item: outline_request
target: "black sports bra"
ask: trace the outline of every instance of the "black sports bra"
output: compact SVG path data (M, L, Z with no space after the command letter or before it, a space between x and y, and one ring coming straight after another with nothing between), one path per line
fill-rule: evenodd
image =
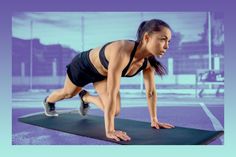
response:
M142 70L146 68L147 64L147 58L145 58L143 63L141 67L132 75L131 76L129 75L125 75L127 72L133 59L136 52L136 50L138 46L138 42L135 42L135 45L131 53L129 62L122 72L122 77L130 77L134 76L140 72ZM109 63L105 56L105 50L106 46L112 43L113 42L108 42L110 43L105 44L101 49L99 52L99 56L101 63L104 67L104 68L108 69L108 65Z

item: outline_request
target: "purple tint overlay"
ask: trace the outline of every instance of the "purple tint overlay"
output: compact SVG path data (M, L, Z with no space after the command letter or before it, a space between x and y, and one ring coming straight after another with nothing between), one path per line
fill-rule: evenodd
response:
M47 45L43 45L40 41L40 39L25 40L13 37L12 40L12 55L13 65L12 74L14 79L16 76L16 81L13 81L13 92L26 90L30 88L39 89L44 89L48 90L52 88L58 88L62 86L64 78L66 74L66 66L77 53L74 49L66 48L59 44ZM204 32L200 34L201 40L193 42L189 41L181 43L181 30L178 32L174 32L173 38L171 42L173 46L171 46L165 58L160 61L168 66L168 59L173 57L173 74L190 74L195 75L198 70L204 69L208 69L208 58L204 57L204 56L208 55L208 42L207 38L208 30L208 18L206 18L204 26ZM224 35L224 31L215 31L223 27L223 13L217 12L212 12L212 25L214 26L212 29L212 39L216 39L220 38ZM212 54L220 56L218 65L222 73L224 73L224 43L222 42L219 44L215 44L215 40L213 40L212 45ZM45 18L43 21L51 24L55 24L59 25L64 24L57 21L48 19ZM33 53L32 60L33 64L32 71L32 84L30 84L31 76L30 72L31 62L30 63L31 48ZM14 13L13 15L22 19L26 18L28 14L22 13ZM18 85L14 83L18 81Z
M144 1L139 1L129 0L131 1L121 0L117 1L113 0L101 0L98 2L95 0L59 0L55 3L56 2L51 2L44 0L39 1L35 0L28 1L24 3L20 3L14 0L4 0L3 4L8 5L4 9L8 9L15 11L68 11L79 11L77 10L84 11L193 11L220 10L224 10L224 7L222 7L222 3L228 3L222 0L214 1L216 0L210 0L206 1L202 0L195 1L183 0L179 0L177 4L175 0L166 0L164 4L163 1L154 0ZM230 8L233 5L229 5Z
M234 104L235 100L235 83L236 77L234 68L235 64L236 53L233 52L236 48L235 42L236 30L235 32L236 24L234 19L235 17L235 8L234 1L230 0L217 0L219 1L211 0L207 1L203 0L181 0L176 3L176 0L167 0L164 5L162 0L155 0L155 2L149 4L145 1L141 2L135 1L136 2L130 1L123 5L122 1L115 1L120 4L113 5L102 0L97 1L91 6L91 1L83 0L76 0L78 5L74 5L74 3L69 3L68 0L59 0L57 4L51 1L41 0L43 1L34 0L25 2L25 1L20 2L15 0L1 0L0 11L1 12L0 19L1 30L0 35L1 43L0 50L5 53L1 53L0 58L4 61L0 63L4 68L0 68L2 76L1 83L1 89L5 92L1 92L1 101L3 106L1 114L1 123L7 125L2 130L2 136L7 137L11 132L8 128L11 112L10 113L11 105L10 98L12 93L7 91L11 90L11 82L9 83L11 79L10 70L6 67L11 67L11 29L10 31L11 25L9 21L11 20L10 12L21 11L69 11L76 11L80 10L89 11L99 11L104 10L115 11L120 10L132 11L130 10L139 11L157 11L161 10L166 11L214 11L214 10L221 11L225 13L226 36L225 51L226 56L225 61L227 64L225 65L227 82L225 82L227 95L225 101L226 107L227 136L227 149L222 149L219 151L214 151L213 155L224 155L230 151L235 142L235 124L229 119L236 119L235 115L236 107ZM3 138L1 141L3 148L9 148L8 139ZM206 153L200 153L200 155L206 155ZM40 152L43 150L39 149L40 150L35 152ZM10 149L7 149L12 155Z
M13 68L12 75L15 76L30 76L30 67L31 61L30 63L31 55L31 44L33 45L32 48L32 60L33 64L32 75L35 76L51 76L56 75L65 76L66 66L77 53L76 51L69 48L64 48L61 44L45 45L41 44L39 39L27 40L25 40L13 37L12 40L12 51ZM55 69L55 72L53 72L53 66L54 62L57 65Z
M207 105L209 110L212 112L215 117L217 117L217 118L223 127L224 127L224 106L218 105L210 106L212 105Z
M42 109L16 108L12 110L13 114L13 118L12 122L13 128L12 133L13 131L13 139L12 143L17 145L24 144L67 144L114 144L107 142L93 139L69 134L38 127L22 123L17 120L18 117L31 113L38 112L42 111ZM159 121L163 122L167 122L177 126L187 127L194 128L210 130L214 130L210 120L205 114L203 110L199 107L159 107L158 109ZM121 109L121 115L117 118L122 118L149 122L149 115L147 107L137 107L135 108L125 108ZM96 115L103 116L103 114L99 109L95 109L90 111L90 115ZM212 144L223 144L217 140ZM223 113L220 111L216 111L219 113L216 115L220 115Z
M9 144L11 140L11 90L12 84L11 71L12 69L11 54L11 12L8 10L3 10L2 7L2 2L1 0L0 9L0 66L0 77L1 75L0 84L1 91L0 94L1 104L0 123L5 125L3 126L5 127L1 127L1 134L0 147L5 149Z

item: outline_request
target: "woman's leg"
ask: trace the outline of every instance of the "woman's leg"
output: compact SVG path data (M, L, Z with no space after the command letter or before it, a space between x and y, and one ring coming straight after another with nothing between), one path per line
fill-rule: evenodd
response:
M102 80L104 81L95 82L93 85L95 89L98 94L98 96L93 96L89 94L89 93L84 96L83 99L86 102L92 103L99 107L102 111L104 111L105 103L104 99L108 98L107 97L107 90L106 92L107 86L107 80ZM120 94L119 92L117 96L116 111L115 115L118 116L120 112Z
M83 97L83 99L85 102L92 103L96 105L98 107L103 111L104 110L104 106L102 102L102 101L99 96L93 96L88 93L88 94Z
M78 87L72 83L67 74L66 77L64 84L64 87L60 89L56 90L53 92L47 97L45 99L43 102L45 114L47 116L58 116L58 114L55 110L55 103L60 100L67 99L65 98L70 98L74 96L79 92L81 91L82 87Z
M60 89L56 90L50 94L47 98L46 102L55 103L58 101L69 98L71 98L79 93L82 89L82 87L79 87L73 84L69 78L67 74L66 77L64 84L64 87Z

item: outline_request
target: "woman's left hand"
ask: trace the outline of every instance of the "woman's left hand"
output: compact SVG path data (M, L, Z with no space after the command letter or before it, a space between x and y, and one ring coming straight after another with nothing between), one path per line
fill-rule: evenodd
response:
M170 124L166 123L163 123L156 121L152 122L151 123L151 127L157 129L163 128L167 129L174 128L174 126Z

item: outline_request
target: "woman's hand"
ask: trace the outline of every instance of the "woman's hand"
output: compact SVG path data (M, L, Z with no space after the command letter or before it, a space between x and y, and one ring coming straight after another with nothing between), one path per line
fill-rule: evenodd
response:
M123 140L121 141L130 141L131 139L127 134L127 133L123 131L119 131L115 130L113 131L109 131L111 132L106 133L106 137L110 139L113 139L117 141Z
M174 126L170 124L166 123L162 123L157 121L152 121L151 123L151 127L157 129L163 128L167 129L174 128Z

